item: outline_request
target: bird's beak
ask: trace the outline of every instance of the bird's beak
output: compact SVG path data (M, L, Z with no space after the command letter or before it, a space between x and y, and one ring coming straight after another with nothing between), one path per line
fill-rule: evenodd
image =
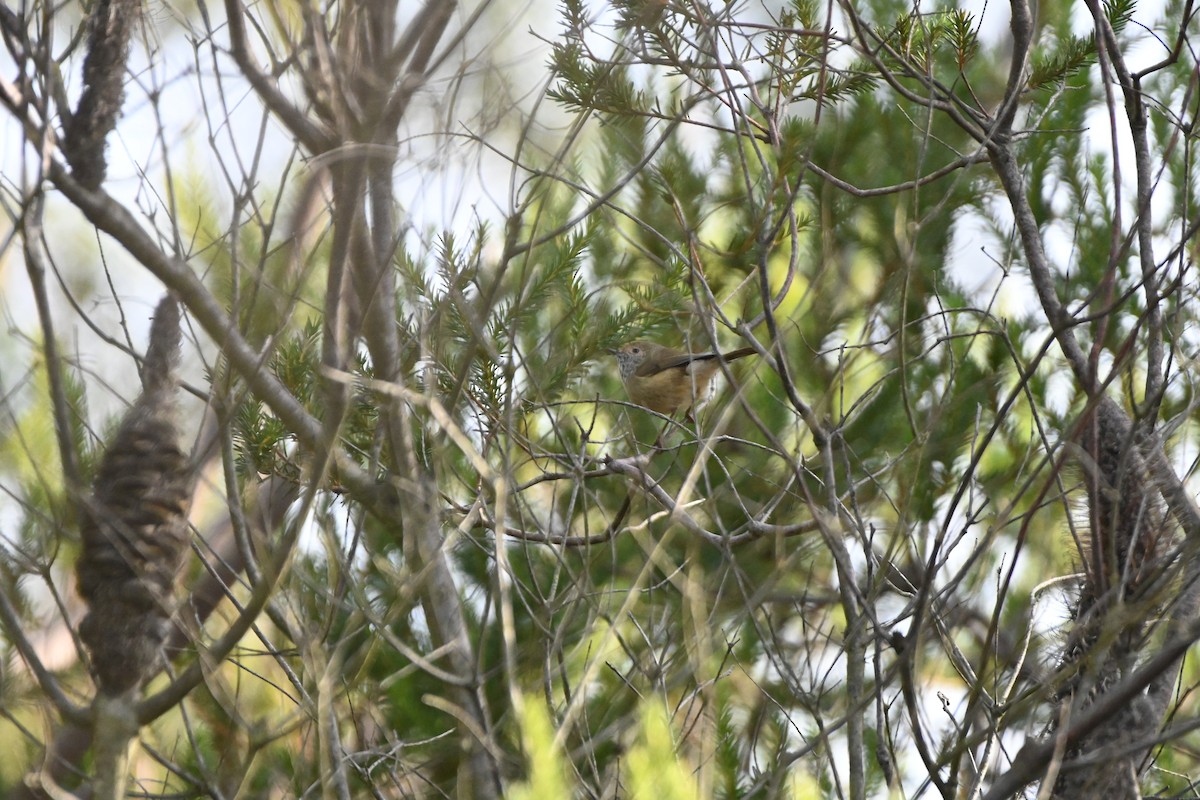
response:
M605 348L605 352L611 355L615 356L619 354L619 351L615 349L611 348Z

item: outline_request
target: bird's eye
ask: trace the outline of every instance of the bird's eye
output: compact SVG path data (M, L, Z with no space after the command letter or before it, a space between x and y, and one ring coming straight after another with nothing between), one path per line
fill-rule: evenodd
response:
M638 354L641 352L639 347L633 347L631 351L634 354Z

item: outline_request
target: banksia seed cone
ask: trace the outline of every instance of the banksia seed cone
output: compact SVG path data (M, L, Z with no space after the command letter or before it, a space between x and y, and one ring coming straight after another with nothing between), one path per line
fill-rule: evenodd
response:
M1156 615L1155 578L1173 537L1159 491L1146 464L1134 427L1114 401L1102 397L1084 428L1082 441L1090 517L1084 557L1084 585L1073 609L1077 624L1062 663L1080 671L1060 690L1060 701L1086 708L1108 693L1136 663L1146 627ZM1066 764L1054 784L1054 798L1100 797L1118 799L1140 797L1139 783L1144 754L1159 723L1142 694L1136 695L1066 751ZM1082 756L1096 761L1085 768L1069 766L1071 761Z
M179 360L181 339L179 305L168 295L156 308L143 370L144 392L126 415L98 468L92 499L84 507L82 530L83 551L76 565L80 593L89 604L89 612L81 624L80 635L89 650L99 689L108 694L119 694L137 687L158 669L162 646L170 632L174 587L187 544L187 513L193 486L191 465L179 446L175 422L177 380L175 372Z
M1135 442L1130 423L1114 402L1105 398L1096 407L1094 421L1085 427L1082 444L1085 450L1094 461L1094 473L1088 476L1091 513L1091 551L1088 555L1087 572L1087 591L1094 596L1082 598L1082 606L1115 588L1123 597L1135 594L1162 553L1165 521L1155 485Z
M125 70L129 52L132 29L140 13L141 0L99 0L88 21L90 31L83 71L84 89L77 107L66 128L63 150L75 178L88 188L97 189L103 181L106 173L105 147L107 136L115 126L123 104Z

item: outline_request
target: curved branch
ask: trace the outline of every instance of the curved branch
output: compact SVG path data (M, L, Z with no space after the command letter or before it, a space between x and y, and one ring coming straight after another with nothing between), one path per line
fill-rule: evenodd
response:
M315 123L291 103L278 88L278 80L261 72L251 55L246 37L244 17L247 12L237 0L224 0L231 45L230 53L237 65L264 103L314 156L335 148L337 142L331 132ZM206 15L204 4L200 4L201 13Z

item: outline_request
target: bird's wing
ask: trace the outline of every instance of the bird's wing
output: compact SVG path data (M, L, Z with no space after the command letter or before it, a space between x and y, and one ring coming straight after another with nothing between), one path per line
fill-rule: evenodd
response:
M682 353L669 359L656 362L644 362L638 366L634 374L639 377L648 377L672 369L686 367L692 362L706 360L716 357L715 353L694 354Z

